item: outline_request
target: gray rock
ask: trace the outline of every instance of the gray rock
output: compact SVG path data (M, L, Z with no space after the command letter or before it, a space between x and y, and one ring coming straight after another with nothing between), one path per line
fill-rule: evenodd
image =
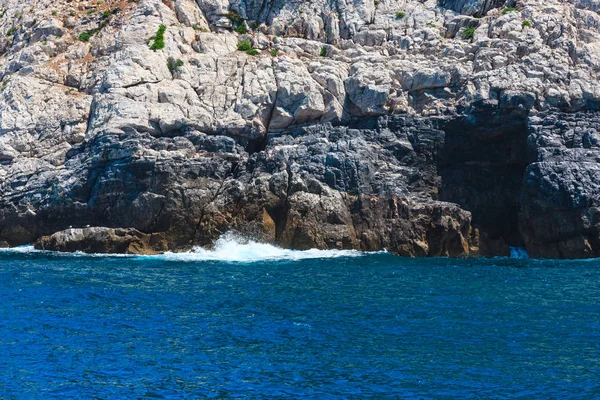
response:
M80 251L90 253L97 253L108 254L112 253L129 254L154 254L167 249L165 240L163 236L159 234L146 235L134 229L116 229L96 227L92 228L69 229L55 233L49 236L42 237L35 242L35 249L65 252L71 252Z

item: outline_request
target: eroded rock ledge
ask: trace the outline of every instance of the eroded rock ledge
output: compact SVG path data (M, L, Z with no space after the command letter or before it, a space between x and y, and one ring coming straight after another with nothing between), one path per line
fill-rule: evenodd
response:
M599 213L598 185L597 114L547 114L509 123L497 120L487 125L478 122L476 132L470 130L471 119L388 117L362 119L346 126L321 125L304 127L270 136L263 150L249 153L229 136L210 136L190 130L168 138L156 138L146 134L105 136L100 140L75 146L58 195L53 196L56 186L40 185L27 196L14 196L12 204L27 204L28 208L3 218L12 217L15 222L3 230L3 238L13 244L26 243L73 223L131 227L147 233L160 233L164 239L154 251L185 250L194 245L207 246L230 229L286 248L349 248L373 251L384 249L405 256L449 256L508 255L510 246L525 246L537 257L592 257L598 254ZM29 212L33 204L38 212Z
M57 251L64 252L71 252L80 251L88 253L111 254L132 254L145 255L161 253L168 249L164 236L160 234L145 234L134 229L114 228L105 228L91 227L89 228L72 228L39 238L34 244L36 249Z

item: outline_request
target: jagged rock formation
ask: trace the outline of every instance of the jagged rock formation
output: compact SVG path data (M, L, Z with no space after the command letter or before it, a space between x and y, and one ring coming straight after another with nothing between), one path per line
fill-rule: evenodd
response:
M543 257L600 257L600 84L600 2L452 0L405 1L389 0L294 0L191 0L87 1L7 0L1 5L0 33L0 244L20 245L76 225L138 229L141 236L159 233L171 250L206 244L231 229L291 248L332 247L374 250L385 248L398 254L416 256L507 255L509 246L525 245L533 255ZM246 40L255 51L238 51L238 44Z

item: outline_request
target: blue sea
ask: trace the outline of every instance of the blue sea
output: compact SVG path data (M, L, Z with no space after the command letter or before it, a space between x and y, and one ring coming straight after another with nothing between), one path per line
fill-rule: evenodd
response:
M256 243L239 243L225 237L214 250L156 256L117 257L39 252L27 247L0 251L0 399L118 399L165 398L339 399L390 398L447 399L461 398L584 399L600 398L600 260L576 261L531 260L515 258L473 259L406 259L383 253L366 254L350 251L291 251Z

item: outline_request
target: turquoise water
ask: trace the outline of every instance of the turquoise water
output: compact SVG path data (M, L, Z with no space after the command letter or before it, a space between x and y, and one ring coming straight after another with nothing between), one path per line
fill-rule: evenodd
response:
M0 251L0 398L250 398L561 398L600 398L600 261L544 261L505 259L404 259L385 254L360 255L353 252L287 252L264 245L250 248L232 244L232 248L186 256L122 257L67 256L26 251Z

